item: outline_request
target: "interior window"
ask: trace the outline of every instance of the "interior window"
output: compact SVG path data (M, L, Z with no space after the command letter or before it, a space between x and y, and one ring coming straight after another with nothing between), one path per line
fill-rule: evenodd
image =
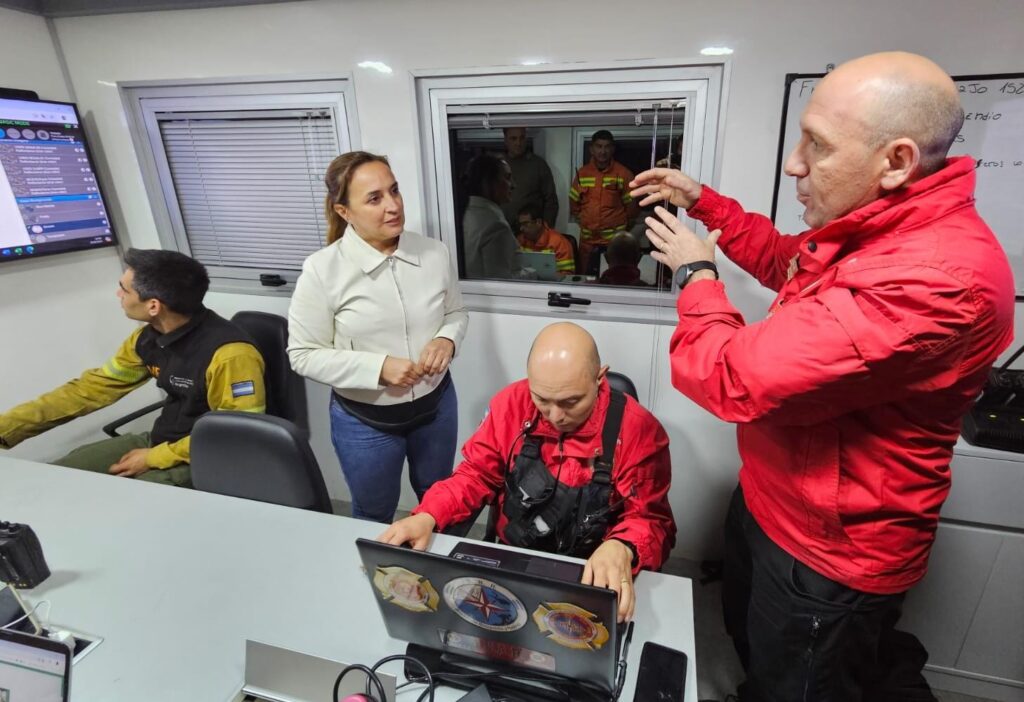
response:
M650 208L641 209L628 193L632 176L655 165L680 166L687 146L684 137L687 112L684 99L596 106L591 109L546 109L541 105L517 104L515 112L479 111L451 114L448 119L453 213L460 275L464 280L490 280L552 282L589 286L613 286L655 291L670 287L670 273L650 256L651 245L644 233Z

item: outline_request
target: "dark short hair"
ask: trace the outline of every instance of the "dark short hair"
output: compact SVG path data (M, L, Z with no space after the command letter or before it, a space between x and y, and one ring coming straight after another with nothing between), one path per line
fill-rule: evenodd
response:
M517 216L520 216L524 214L528 215L532 220L543 219L543 214L539 205L535 203L526 203L518 210Z
M125 254L125 263L134 272L133 287L142 300L156 299L172 311L187 315L195 314L202 309L202 303L209 286L209 278L205 267L199 262L181 253L163 250L129 249Z
M599 140L605 140L614 143L615 139L610 131L606 129L602 129L597 131L592 135L591 139L591 143L595 142Z
M503 176L503 159L488 153L483 153L472 160L468 167L465 179L467 193L471 196L483 196L488 190L489 186L497 182Z

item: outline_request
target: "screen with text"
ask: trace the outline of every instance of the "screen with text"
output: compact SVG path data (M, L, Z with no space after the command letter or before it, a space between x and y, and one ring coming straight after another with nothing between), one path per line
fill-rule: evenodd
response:
M0 263L54 253L113 245L115 238L77 112L73 104L24 100L0 99Z

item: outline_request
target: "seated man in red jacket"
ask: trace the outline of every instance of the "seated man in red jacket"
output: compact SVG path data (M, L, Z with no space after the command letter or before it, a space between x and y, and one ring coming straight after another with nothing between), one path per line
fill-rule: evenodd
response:
M574 323L556 323L545 328L535 341L528 360L527 379L511 384L494 397L483 423L463 447L464 459L451 477L431 487L411 516L393 523L380 537L383 542L425 549L434 530L440 531L468 518L496 496L500 515L496 526L499 540L513 545L587 558L582 582L619 592L619 621L631 618L634 606L632 577L642 569L659 569L674 544L676 529L668 499L671 469L667 435L658 421L633 398L610 389L592 336Z
M859 58L836 68L818 84L800 120L802 137L784 166L796 185L808 230L793 236L780 235L766 216L744 212L739 204L677 171L654 169L638 175L632 186L642 205L663 201L681 207L714 232L706 239L696 236L663 207L647 220L656 258L676 272L679 323L670 345L672 382L679 391L723 420L737 423L742 466L726 525L723 601L726 622L748 677L739 697L745 702L825 700L832 702L917 702L934 699L920 671L926 657L913 636L894 631L905 593L924 576L942 505L950 490L950 462L962 419L981 390L994 360L1011 343L1015 285L1005 253L974 207L975 165L971 157L946 158L964 120L956 85L940 67L922 56L893 52ZM731 304L714 268L715 240L729 258L778 294L765 319L748 324Z

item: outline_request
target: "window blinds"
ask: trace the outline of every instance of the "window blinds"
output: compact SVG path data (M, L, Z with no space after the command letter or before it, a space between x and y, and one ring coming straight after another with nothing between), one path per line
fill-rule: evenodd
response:
M182 222L192 255L206 265L281 270L299 270L305 257L325 244L324 198L327 193L322 179L330 161L340 153L333 111L283 109L224 112L165 112L156 115Z

